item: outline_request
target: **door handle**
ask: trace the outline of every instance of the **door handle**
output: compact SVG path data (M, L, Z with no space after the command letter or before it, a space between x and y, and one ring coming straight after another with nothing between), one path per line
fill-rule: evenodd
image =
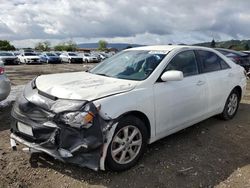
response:
M232 73L228 73L228 77L233 77L235 75Z
M200 80L195 84L198 86L204 85L205 83L205 81Z

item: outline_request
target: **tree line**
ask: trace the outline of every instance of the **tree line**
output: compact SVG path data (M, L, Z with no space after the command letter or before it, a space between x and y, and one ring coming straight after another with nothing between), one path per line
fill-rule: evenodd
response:
M43 41L39 42L35 45L34 49L40 51L48 51L54 49L52 50L59 51L75 51L78 47L76 43L72 40L68 40L70 41L62 42L54 46L51 45L51 42L47 41ZM6 40L0 40L0 50L3 51L11 51L16 50L15 46L10 43L10 41ZM104 40L100 40L98 43L98 50L103 50L107 49L107 45L108 43Z

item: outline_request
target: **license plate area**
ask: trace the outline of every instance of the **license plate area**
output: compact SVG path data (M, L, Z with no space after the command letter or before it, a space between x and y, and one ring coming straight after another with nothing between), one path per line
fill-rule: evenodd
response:
M34 136L33 135L32 127L28 125L24 124L20 122L17 122L17 128L20 132L30 136Z

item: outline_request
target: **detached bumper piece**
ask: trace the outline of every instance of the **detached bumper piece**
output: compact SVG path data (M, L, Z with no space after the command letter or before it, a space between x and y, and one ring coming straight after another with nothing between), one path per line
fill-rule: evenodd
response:
M83 167L87 167L94 170L98 170L100 165L100 160L102 152L102 148L104 143L103 128L105 121L100 117L98 113L94 114L93 125L88 128L75 128L61 122L58 115L48 107L57 102L43 96L39 96L38 92L33 92L33 97L28 100L22 95L21 95L13 106L12 113L13 120L11 126L11 138L12 144L14 140L21 143L34 150L46 153L59 160L75 164ZM96 108L93 103L90 103L91 108ZM43 100L43 104L45 99L47 105L40 104Z

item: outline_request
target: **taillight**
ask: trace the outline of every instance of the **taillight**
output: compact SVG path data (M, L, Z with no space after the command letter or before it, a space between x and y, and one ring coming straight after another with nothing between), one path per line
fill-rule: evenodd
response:
M4 74L5 70L3 67L0 67L0 75Z
M242 60L238 57L233 57L234 62L236 63L240 63L241 61Z

